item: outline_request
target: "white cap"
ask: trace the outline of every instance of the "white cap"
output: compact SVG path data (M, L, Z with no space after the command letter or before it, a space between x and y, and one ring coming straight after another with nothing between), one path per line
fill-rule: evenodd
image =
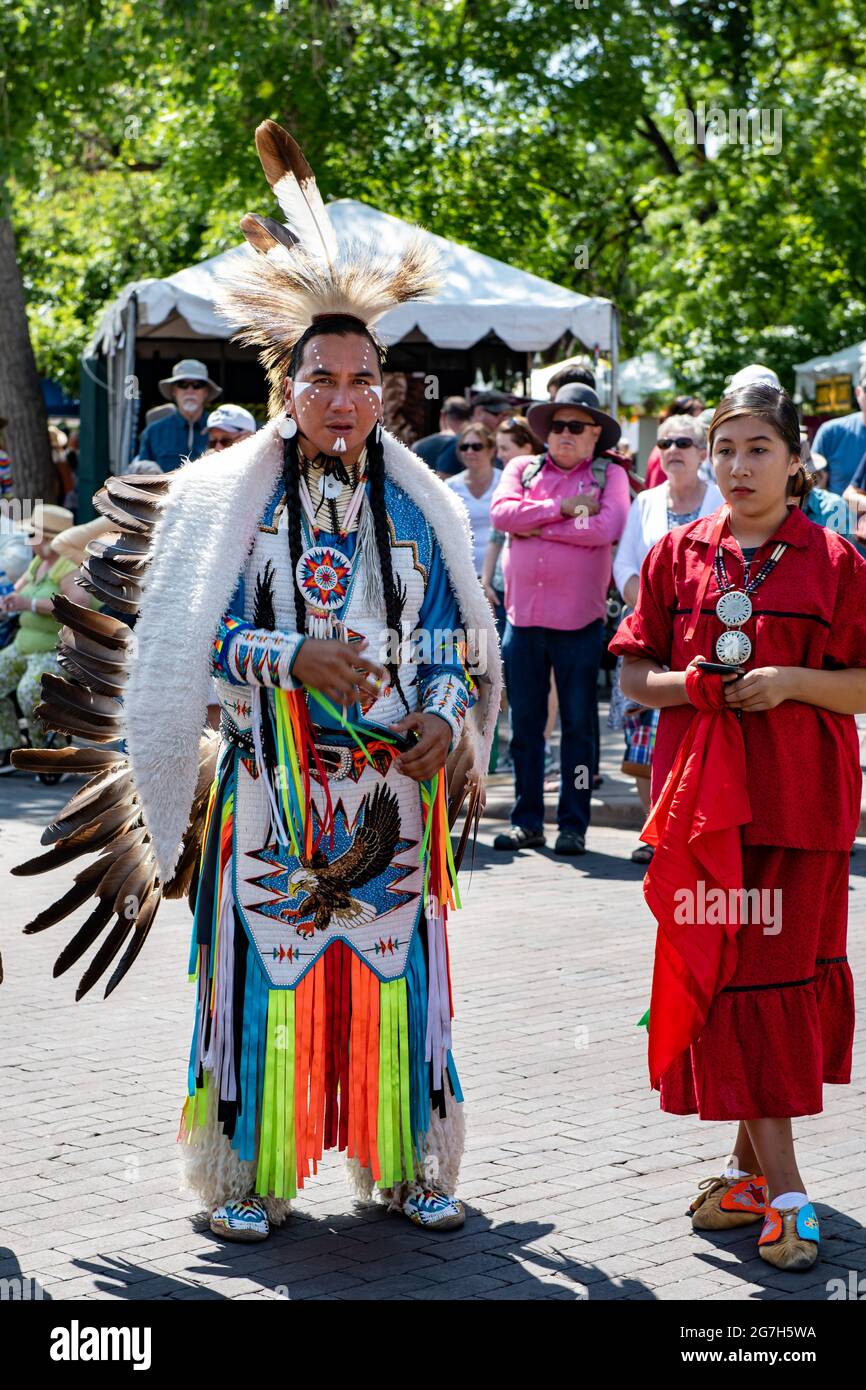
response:
M224 430L239 433L247 431L255 432L257 428L256 420L250 412L244 408L233 404L224 403L219 405L208 417L206 423L206 430L217 428Z
M724 396L738 388L750 385L765 384L773 386L780 391L783 389L778 376L771 368L758 364L750 364L734 374L725 389Z

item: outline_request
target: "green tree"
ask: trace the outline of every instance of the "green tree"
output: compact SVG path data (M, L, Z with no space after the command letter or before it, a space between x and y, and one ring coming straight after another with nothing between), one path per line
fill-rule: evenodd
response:
M252 149L252 129L267 115L289 126L307 151L326 197L354 196L584 293L610 295L621 307L625 352L654 348L670 357L681 386L713 393L744 359L766 357L791 380L792 362L866 334L866 303L859 245L864 207L863 57L859 10L851 1L627 0L612 7L552 0L325 0L241 0L223 7L206 0L86 0L72 9L53 0L20 0L0 8L0 39L8 56L3 102L7 207L11 208L38 364L70 386L77 380L77 360L103 305L130 279L164 275L236 243L243 211L275 212ZM697 113L700 102L726 110L753 106L783 113L781 149L682 138L683 112Z

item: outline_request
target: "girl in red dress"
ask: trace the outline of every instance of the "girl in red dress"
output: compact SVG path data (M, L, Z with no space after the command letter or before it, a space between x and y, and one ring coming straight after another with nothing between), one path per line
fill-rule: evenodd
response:
M853 983L846 956L848 854L859 824L861 776L855 714L866 709L866 563L846 540L808 520L799 508L811 485L801 462L798 417L789 396L769 385L752 385L725 396L708 429L711 456L725 507L660 539L644 561L636 610L621 626L610 650L623 655L622 688L628 699L661 709L653 771L652 811L642 838L658 846L644 888L659 924L649 1024L650 1075L665 1111L740 1122L731 1160L721 1177L707 1180L691 1208L696 1229L719 1229L763 1220L758 1253L770 1263L786 1269L809 1268L818 1256L819 1225L795 1157L791 1119L822 1111L822 1083L849 1083L854 1019ZM699 661L729 667L730 675L706 671Z

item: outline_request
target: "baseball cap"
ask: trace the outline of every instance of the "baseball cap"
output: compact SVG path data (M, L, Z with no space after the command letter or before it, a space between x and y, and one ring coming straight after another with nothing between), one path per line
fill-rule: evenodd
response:
M734 374L724 391L724 395L730 394L734 390L744 386L761 384L770 385L781 391L782 387L778 376L774 370L760 364L750 364Z
M257 423L252 414L244 408L233 404L223 403L207 417L206 430L217 428L238 433L246 431L253 432L257 430Z

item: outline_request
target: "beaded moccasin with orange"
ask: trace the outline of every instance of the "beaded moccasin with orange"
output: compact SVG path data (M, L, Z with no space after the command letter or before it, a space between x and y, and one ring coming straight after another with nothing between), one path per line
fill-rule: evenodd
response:
M812 1203L799 1208L783 1208L767 1207L764 1225L758 1243L758 1252L762 1259L780 1269L792 1271L804 1271L812 1267L818 1259L820 1234L818 1219Z
M738 1179L719 1177L706 1179L699 1186L699 1194L690 1205L693 1228L704 1230L720 1230L740 1227L762 1219L765 1212L767 1192L764 1178L757 1174Z

